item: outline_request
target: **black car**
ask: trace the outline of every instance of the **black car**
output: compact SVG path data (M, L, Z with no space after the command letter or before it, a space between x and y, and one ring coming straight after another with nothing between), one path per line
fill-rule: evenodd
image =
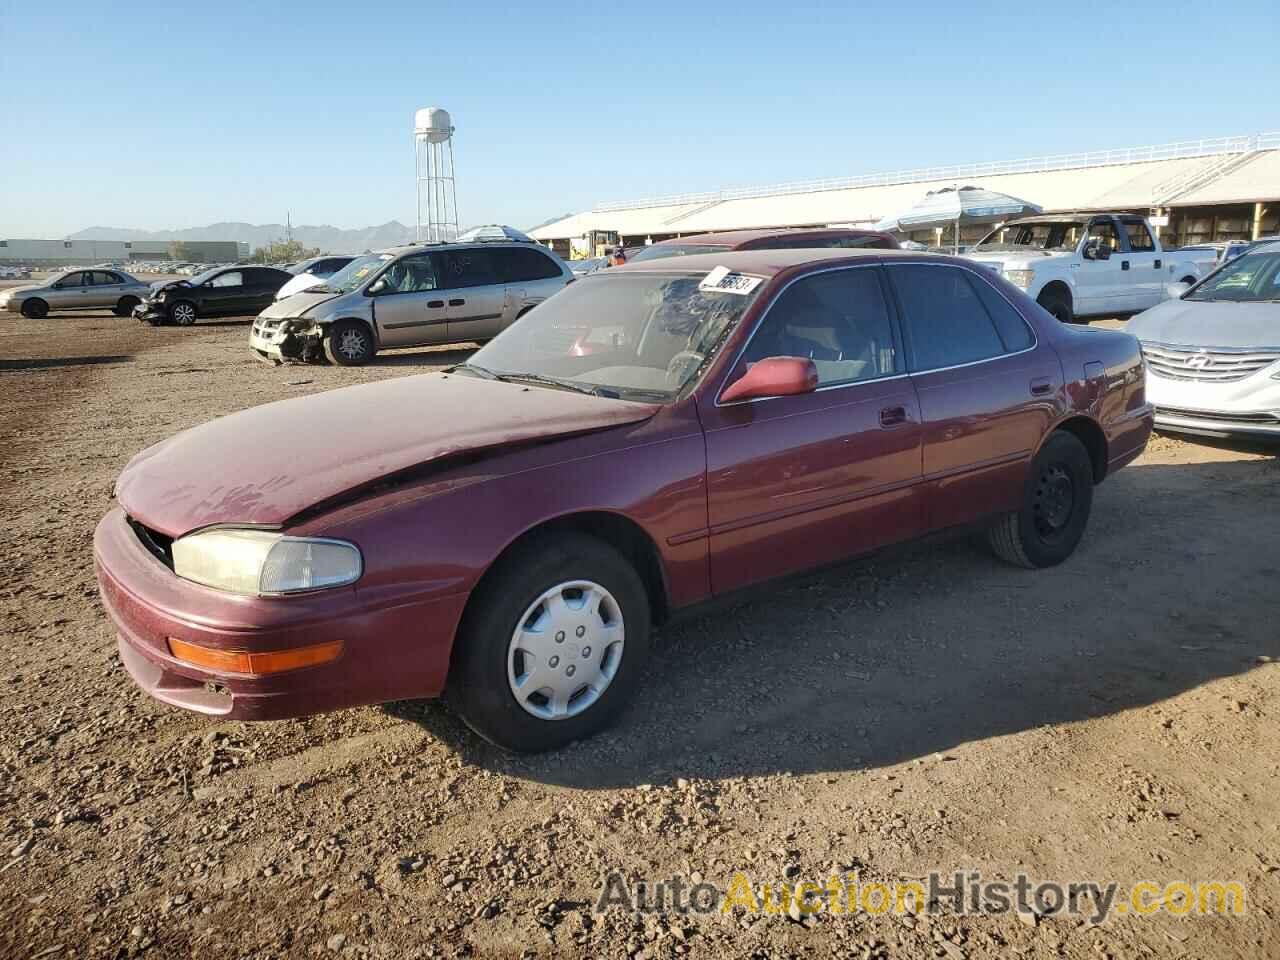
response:
M253 266L231 266L211 269L188 280L180 280L155 286L146 299L134 309L133 315L138 319L156 325L167 323L191 326L198 318L220 316L254 316L271 304L277 291L293 277L288 272L271 267Z

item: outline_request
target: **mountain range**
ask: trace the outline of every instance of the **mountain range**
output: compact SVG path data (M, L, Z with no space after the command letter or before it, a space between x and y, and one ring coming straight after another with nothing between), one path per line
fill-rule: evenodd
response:
M248 242L252 249L286 238L286 225L277 223L256 225L242 222L222 222L204 226L178 230L154 231L96 226L69 235L69 239L102 240L151 240L155 241L214 240ZM409 242L414 239L414 228L394 220L383 224L359 229L343 229L327 225L304 225L292 227L292 237L308 248L316 248L325 253L358 253Z

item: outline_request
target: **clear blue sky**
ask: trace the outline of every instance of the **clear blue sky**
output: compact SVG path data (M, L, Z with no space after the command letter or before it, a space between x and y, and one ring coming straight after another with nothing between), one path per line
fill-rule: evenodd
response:
M414 218L411 116L419 106L444 105L455 117L459 206L463 223L500 221L525 226L603 200L893 169L1280 129L1279 9L1274 0L1234 0L1228 4L947 2L839 3L554 2L243 2L179 3L0 0L0 82L4 135L0 139L0 236L57 236L92 225L163 229L227 221L318 223L349 227Z

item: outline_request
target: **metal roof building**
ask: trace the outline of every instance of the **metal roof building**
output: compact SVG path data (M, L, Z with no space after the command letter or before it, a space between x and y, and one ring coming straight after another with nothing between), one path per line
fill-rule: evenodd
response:
M601 234L628 243L730 229L841 224L867 225L910 206L931 190L969 184L1027 199L1044 207L1046 211L1089 210L1159 211L1171 217L1164 238L1182 243L1270 234L1280 229L1280 138L1279 132L1076 154L890 172L843 178L597 204L591 211L567 217L530 231L536 240L567 248L570 241Z

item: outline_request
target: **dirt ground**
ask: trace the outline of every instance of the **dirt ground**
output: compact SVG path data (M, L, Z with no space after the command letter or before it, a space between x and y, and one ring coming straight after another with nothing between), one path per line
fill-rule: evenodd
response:
M416 374L463 358L465 349L393 354L364 369L268 367L251 359L243 322L207 322L190 329L155 328L107 315L0 320L0 469L6 504L0 535L0 957L69 957L800 956L989 958L1280 957L1280 630L1280 474L1273 450L1156 437L1145 456L1099 488L1088 534L1072 561L1043 573L1008 569L965 538L910 545L766 590L732 609L665 629L638 699L614 731L551 756L511 758L478 741L438 704L399 704L272 724L216 723L149 701L125 677L93 583L90 540L119 470L135 452L179 430L250 405L365 380ZM1245 917L1117 916L1099 925L1068 916L783 916L592 913L606 876L704 879L724 887L739 870L756 883L826 879L833 871L886 881L923 878L931 870L1064 880L1238 880L1248 887Z

